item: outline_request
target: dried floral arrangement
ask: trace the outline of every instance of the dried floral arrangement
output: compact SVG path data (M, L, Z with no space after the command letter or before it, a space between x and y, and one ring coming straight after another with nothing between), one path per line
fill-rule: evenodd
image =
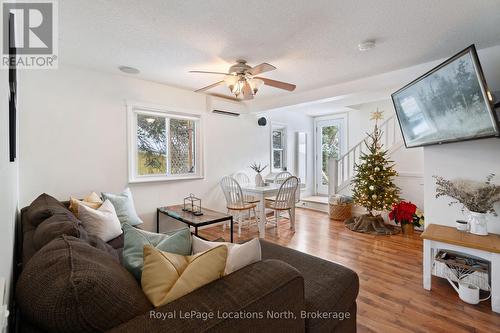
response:
M459 179L451 181L439 176L433 176L436 180L436 198L447 196L456 200L449 203L450 206L456 204L463 204L462 211L464 211L464 207L471 212L482 213L490 213L497 217L497 214L494 209L494 204L500 200L500 186L493 184L492 181L496 174L489 174L484 182L481 182Z
M267 164L264 166L262 168L260 163L258 164L254 162L250 166L251 169L258 173L261 173L267 166Z

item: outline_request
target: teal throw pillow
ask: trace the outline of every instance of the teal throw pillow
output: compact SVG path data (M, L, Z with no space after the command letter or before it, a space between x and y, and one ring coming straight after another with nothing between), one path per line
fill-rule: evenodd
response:
M118 218L122 224L127 223L133 226L136 225L142 224L143 222L138 216L135 208L133 199L132 194L129 188L126 188L122 193L118 194L106 193L102 193L103 201L108 200L112 203L114 207L117 214Z
M142 230L125 223L122 227L124 234L123 263L124 267L132 273L138 281L140 280L143 267L143 249L145 245L151 245L160 250L186 256L191 254L191 233L189 228L185 228L174 232L170 234L162 234L154 233Z

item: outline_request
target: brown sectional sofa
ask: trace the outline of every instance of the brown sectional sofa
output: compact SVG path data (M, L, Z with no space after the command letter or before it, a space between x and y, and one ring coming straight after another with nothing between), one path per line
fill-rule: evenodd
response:
M45 194L34 201L31 206L22 209L18 233L17 249L18 275L16 286L14 322L10 329L24 332L207 332L356 332L356 299L359 287L358 275L348 268L290 249L261 240L262 260L200 288L176 301L154 309L142 292L140 285L119 263L123 243L122 237L105 243L88 234L62 203Z

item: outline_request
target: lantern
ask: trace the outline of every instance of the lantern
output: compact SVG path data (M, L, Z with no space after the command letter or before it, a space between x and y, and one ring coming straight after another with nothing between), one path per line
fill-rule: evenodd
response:
M191 193L188 197L184 198L183 211L192 213L192 214L196 216L199 216L204 215L203 214L201 206L201 199L197 198L194 194Z

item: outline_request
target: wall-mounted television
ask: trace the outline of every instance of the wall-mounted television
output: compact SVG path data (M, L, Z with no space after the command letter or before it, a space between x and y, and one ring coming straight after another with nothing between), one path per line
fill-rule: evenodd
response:
M500 134L498 120L493 106L491 94L488 90L477 54L475 46L471 46L465 49L391 95L405 144L407 148L498 136Z

